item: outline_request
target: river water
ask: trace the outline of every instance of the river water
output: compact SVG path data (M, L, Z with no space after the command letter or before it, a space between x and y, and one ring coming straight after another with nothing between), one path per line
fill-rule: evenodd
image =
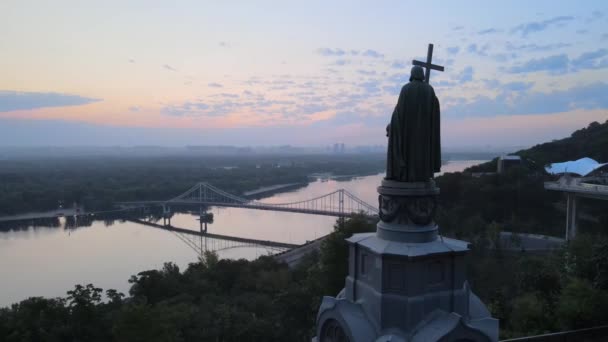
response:
M131 222L94 221L88 226L75 229L68 228L65 219L60 219L60 227L38 226L26 226L16 230L0 230L0 307L9 305L31 296L55 297L62 296L76 284L93 284L104 289L112 288L128 294L130 276L144 270L161 268L165 262L173 262L183 269L190 263L197 262L201 247L216 251L223 258L242 258L251 259L274 252L266 248L241 246L216 240L185 236ZM214 221L208 228L211 233L300 244L322 236L332 231L336 218L325 216L234 208L210 208L214 215ZM260 200L267 203L283 203L309 199L343 188L370 204L377 205L377 188L383 176L379 174L340 181L329 180L313 182L298 190L274 195ZM187 214L175 214L170 222L176 227L198 230L198 216ZM443 166L443 172L456 172L482 161L453 161Z

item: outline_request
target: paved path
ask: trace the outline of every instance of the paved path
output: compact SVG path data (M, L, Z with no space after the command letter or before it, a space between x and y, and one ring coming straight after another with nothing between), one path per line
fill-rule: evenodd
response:
M546 253L554 251L561 248L565 243L565 239L546 235L522 233L500 232L501 247L505 250L512 251L523 251L531 253Z
M323 236L323 237L316 239L298 247L289 250L275 255L274 257L277 261L286 263L291 269L301 262L304 257L313 252L319 252L322 242L328 235Z
M49 218L67 216L82 215L86 213L80 208L67 208L65 209L59 209L43 212L33 212L22 214L7 216L0 217L0 222L26 220L45 218Z

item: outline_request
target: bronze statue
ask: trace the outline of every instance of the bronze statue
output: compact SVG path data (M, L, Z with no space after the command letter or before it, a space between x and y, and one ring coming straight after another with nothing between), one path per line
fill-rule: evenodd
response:
M391 119L391 123L387 126L388 144L386 179L405 182L427 182L432 178L434 173L440 171L441 163L440 134L440 108L438 99L435 94L433 87L424 82L425 78L423 67L415 66L411 70L410 82L403 86L396 106Z

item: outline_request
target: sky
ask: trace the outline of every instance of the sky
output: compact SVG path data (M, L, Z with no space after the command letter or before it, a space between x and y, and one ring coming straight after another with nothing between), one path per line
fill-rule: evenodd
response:
M434 43L433 63L445 66L445 72L431 72L431 81L442 105L442 143L445 148L501 146L525 146L563 137L593 121L605 122L608 117L608 1L595 1L335 1L61 1L2 0L0 8L0 146L230 145L247 146L279 145L322 146L342 142L348 146L386 144L385 130L401 88L408 80L412 59L425 59L428 43Z

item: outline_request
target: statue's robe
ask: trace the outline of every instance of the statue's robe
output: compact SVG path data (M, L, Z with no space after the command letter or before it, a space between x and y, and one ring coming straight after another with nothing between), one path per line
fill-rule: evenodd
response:
M439 102L431 85L419 80L413 80L403 86L389 126L387 129L389 138L388 147L386 179L407 182L426 182L433 178L433 174L440 171L441 163L440 132L440 111Z

